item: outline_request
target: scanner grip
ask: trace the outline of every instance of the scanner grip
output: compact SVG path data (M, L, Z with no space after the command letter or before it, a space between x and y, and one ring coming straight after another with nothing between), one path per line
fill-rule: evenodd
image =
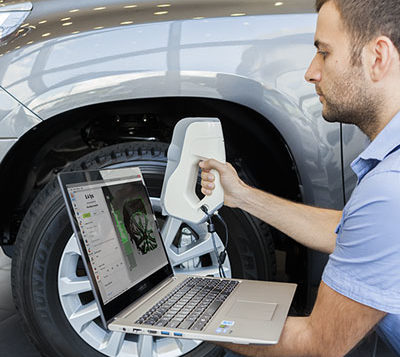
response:
M207 196L207 195L198 202L196 206L199 208L203 206L203 205L207 207L208 213L208 214L212 214L220 208L222 207L224 199L224 194L222 186L220 180L220 175L218 171L214 169L209 170L215 177L214 183L215 187L211 195Z
M225 163L225 151L224 142L221 124L219 120L215 118L207 119L183 119L175 126L172 143L168 151L168 163L164 180L161 198L161 203L163 210L163 214L167 214L185 221L197 224L203 222L207 219L207 215L199 208L205 204L210 215L223 206L224 194L219 174L216 170L211 170L215 177L215 188L212 194L201 199L196 194L195 189L198 178L199 164L200 160L206 160L212 158Z

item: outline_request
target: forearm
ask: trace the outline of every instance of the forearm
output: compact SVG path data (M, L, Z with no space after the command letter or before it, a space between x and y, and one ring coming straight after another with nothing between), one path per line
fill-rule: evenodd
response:
M334 210L318 208L297 203L286 200L254 188L247 186L243 191L238 206L242 209L271 225L302 244L310 248L328 253L332 252L335 246L335 240L336 236L334 231L340 220L342 212Z
M223 344L223 346L245 356L286 357L301 356L314 357L344 356L385 316L385 312L380 311L352 300L340 294L323 283L321 283L315 305L310 316L306 317L288 317L278 344L274 345L247 345Z
M262 357L266 356L271 357L277 356L282 357L291 357L295 356L300 357L305 356L309 357L314 356L319 356L318 351L315 350L315 344L312 343L312 337L309 326L309 318L305 317L288 317L283 330L279 343L275 345L244 345L221 343L220 345L244 356Z

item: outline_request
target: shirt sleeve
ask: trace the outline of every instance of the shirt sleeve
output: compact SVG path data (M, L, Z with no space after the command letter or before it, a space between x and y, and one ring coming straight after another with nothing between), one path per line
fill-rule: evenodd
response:
M387 313L400 314L400 172L396 171L381 172L366 176L356 188L344 210L342 220L337 229L337 235L336 248L330 256L322 277L323 281L330 287L341 294L351 299Z

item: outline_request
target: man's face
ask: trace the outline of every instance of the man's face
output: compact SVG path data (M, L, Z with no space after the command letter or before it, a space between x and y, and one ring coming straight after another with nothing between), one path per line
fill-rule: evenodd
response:
M320 9L315 37L316 54L306 73L305 77L308 82L315 84L317 93L323 106L322 114L326 121L356 124L363 130L363 126L368 125L375 121L376 115L376 106L370 94L366 71L362 64L354 66L351 63L351 40L344 27L339 12L333 2L329 1Z

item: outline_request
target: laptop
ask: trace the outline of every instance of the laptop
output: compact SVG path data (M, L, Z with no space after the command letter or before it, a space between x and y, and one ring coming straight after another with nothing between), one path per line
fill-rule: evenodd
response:
M92 286L94 296L99 308L102 322L107 329L126 333L246 344L275 344L279 340L295 290L295 284L175 274L161 236L142 174L136 166L114 169L104 169L92 171L62 172L58 177L69 215L81 251L83 262Z

